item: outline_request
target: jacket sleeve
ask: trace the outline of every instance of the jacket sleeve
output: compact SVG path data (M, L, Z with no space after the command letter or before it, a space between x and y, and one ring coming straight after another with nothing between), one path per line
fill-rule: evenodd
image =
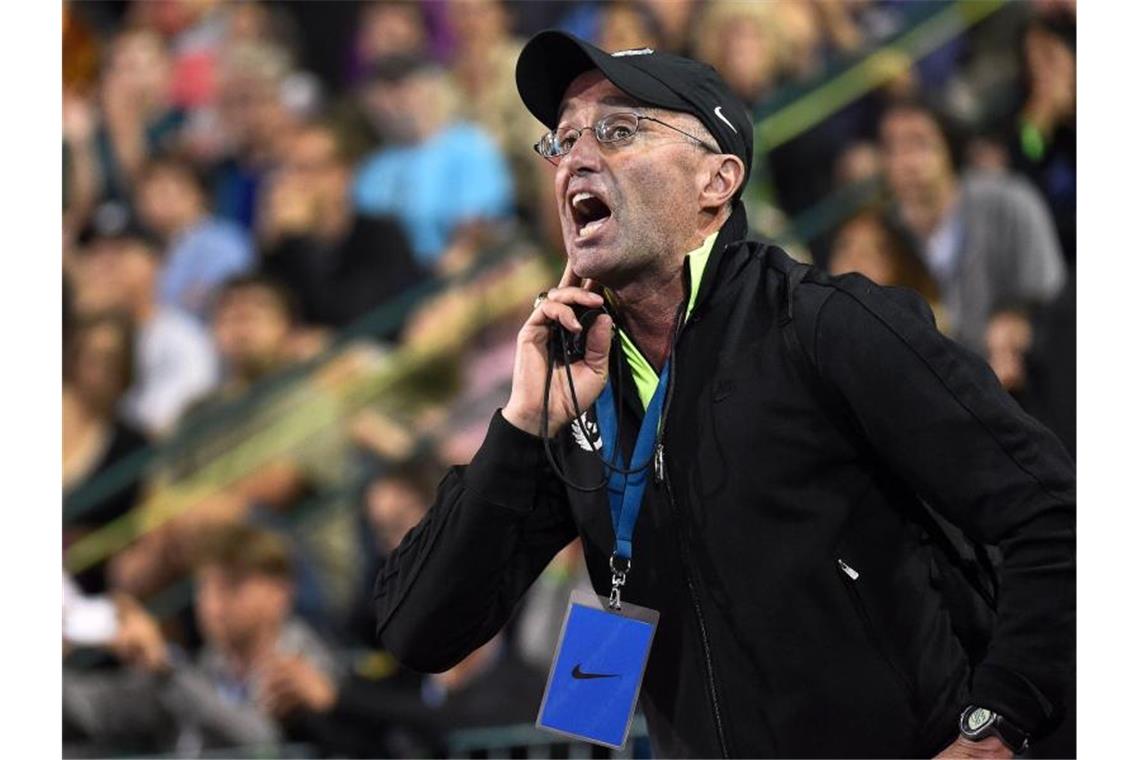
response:
M373 595L379 636L384 646L405 665L421 672L440 672L449 668L492 637L506 623L519 599L556 553L576 535L564 488L547 466L541 440L515 428L496 411L483 444L468 467L453 467L440 485L435 504L386 561L377 578Z
M997 619L987 654L973 672L970 700L1001 713L1032 736L1047 730L1060 716L1075 649L1075 465L1056 437L1017 406L981 358L938 333L924 303L920 310L902 305L903 298L921 299L909 290L880 288L861 276L851 276L836 288L806 286L816 292L817 319L802 320L813 327L801 339L824 379L838 390L847 410L876 455L940 513L974 539L1000 548L1003 556Z

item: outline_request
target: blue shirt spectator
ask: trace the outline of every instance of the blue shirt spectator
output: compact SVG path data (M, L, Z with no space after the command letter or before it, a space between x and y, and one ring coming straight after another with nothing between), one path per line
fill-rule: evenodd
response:
M458 226L470 220L502 217L510 213L514 202L512 181L507 163L491 138L478 128L468 123L457 123L446 127L420 144L385 147L365 159L359 171L354 192L355 203L362 213L395 215L407 229L418 263L430 267L437 261Z
M176 235L170 242L165 263L159 280L159 298L162 303L183 309L204 320L210 307L210 296L221 283L238 274L245 273L254 267L255 259L248 235L238 226L230 222L210 217L204 217L191 227Z
M141 172L137 200L138 212L147 225L161 237L165 251L157 285L157 297L161 304L179 309L203 321L207 320L214 290L232 276L250 271L256 264L252 243L246 231L233 222L221 219L211 213L203 184L192 166L176 158L166 157L150 160Z

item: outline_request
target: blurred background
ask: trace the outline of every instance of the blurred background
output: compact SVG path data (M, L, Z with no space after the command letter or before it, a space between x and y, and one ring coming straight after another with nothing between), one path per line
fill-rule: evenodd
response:
M64 2L62 41L64 751L67 756L610 756L608 751L560 741L531 729L567 597L587 583L578 546L572 544L549 565L506 630L447 673L423 676L405 671L377 646L368 599L382 560L426 511L446 467L468 462L509 391L515 335L536 294L557 280L564 264L549 165L530 148L544 130L517 99L513 66L524 39L542 28L561 27L610 51L645 46L692 56L714 65L755 114L756 159L745 199L754 236L835 273L857 271L882 284L913 287L931 303L941 330L983 356L1018 403L1052 429L1075 456L1076 19L1074 2L901 2L894 0L704 0L349 2L148 1ZM649 754L640 719L624 756Z

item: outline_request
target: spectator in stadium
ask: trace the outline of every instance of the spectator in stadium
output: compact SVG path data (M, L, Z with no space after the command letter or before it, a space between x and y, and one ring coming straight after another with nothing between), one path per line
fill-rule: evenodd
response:
M872 133L877 124L885 89L893 89L898 83L892 80L887 87L870 93L831 113L826 119L787 134L781 142L757 156L767 164L780 209L792 218L808 213L832 190L834 167L841 151L854 137ZM777 85L785 88L806 87L823 71L827 60L828 46L818 4L797 0L779 0L768 7L778 63ZM909 70L908 59L884 52L874 57L873 64L895 73Z
M189 569L192 549L205 531L259 519L294 529L289 517L306 501L320 499L326 511L321 518L297 527L293 546L298 556L298 611L312 618L325 617L338 624L352 600L357 569L352 514L338 495L348 461L348 443L341 426L325 425L301 444L251 467L222 490L191 502L183 512L142 537L117 555L110 567L115 586L144 597L175 581ZM295 364L297 359L294 299L287 289L267 276L252 274L233 278L220 287L213 316L213 335L225 368L224 382L217 391L199 400L164 450L150 488L160 493L217 456L226 441L245 439L265 426L278 409L290 410L302 396L309 404L319 403L310 385L269 386L258 403L241 403L256 383Z
M359 214L353 207L351 197L352 168L339 149L334 132L329 127L315 124L302 127L289 139L282 162L269 179L261 221L262 269L284 283L298 298L301 319L309 324L332 328L343 328L421 282L427 275L415 259L401 224L392 216ZM390 339L400 331L398 322L385 333Z
M698 11L698 3L694 0L639 0L655 18L655 25L659 29L663 49L673 53L688 55L692 44L691 33Z
M833 187L837 190L863 184L868 184L881 180L882 170L882 159L878 144L869 140L853 140L845 146L837 157L833 169Z
M375 619L371 605L372 586L381 563L399 544L403 537L426 513L434 497L436 487L446 468L429 454L418 454L404 461L392 464L373 476L364 486L361 499L364 529L362 539L369 560L358 586L358 592L349 622L347 638L357 644L370 648L375 646Z
M779 61L773 3L742 3L731 0L718 0L708 4L702 14L695 33L698 57L718 70L734 93L749 107L755 109L770 93L779 74Z
M657 48L661 46L662 32L656 17L645 4L636 0L618 0L607 4L598 10L599 16L598 43L600 48L612 52L643 47Z
M135 328L135 367L134 382L123 401L126 418L149 435L160 437L169 432L187 406L212 388L217 380L217 359L208 336L192 317L160 302L158 291L162 244L152 232L138 223L119 205L105 205L97 211L86 233L76 280L78 305L81 311L121 310L129 316Z
M63 577L63 639L65 656L76 647L104 647L124 665L154 672L161 672L169 669L170 661L167 646L157 622L135 598L120 593L111 595L86 593L66 572Z
M1063 251L1068 262L1076 262L1076 79L1075 27L1060 20L1040 15L1029 22L1022 41L1025 100L1017 117L1010 149L1012 168L1028 176L1046 198L1057 226Z
M231 278L221 286L214 300L212 330L224 370L224 381L215 397L219 400L238 396L246 392L258 381L286 367L291 362L290 341L295 324L295 311L293 295L283 286L265 275L249 274Z
M461 728L531 721L542 691L542 675L517 659L501 637L496 637L447 671L418 680L385 673L382 678L358 668L340 683L302 658L276 664L265 673L265 705L284 722L291 738L316 743L326 754L376 757L381 746L396 756L445 755L447 733ZM435 460L420 455L374 478L365 491L365 517L377 548L383 557L394 551L404 537L426 514L443 469ZM375 620L369 612L370 586L362 596L360 624L366 629L368 643L374 642Z
M278 46L265 42L243 42L225 50L219 62L218 127L214 132L218 136L216 145L198 148L199 159L208 162L214 212L220 216L232 220L248 229L255 229L260 187L266 174L281 156L281 143L287 139L297 120L283 99L283 88L291 69L288 55Z
M98 126L98 109L92 98L78 93L65 91L62 108L62 123L64 143L63 224L65 259L67 250L74 246L76 236L97 204L102 189L96 138Z
M357 209L363 213L394 213L404 226L419 264L442 271L460 269L477 249L486 224L509 217L514 203L513 186L506 160L486 132L468 123L454 120L454 95L440 66L417 56L399 56L378 61L365 88L365 107L385 140L385 146L365 159L358 172L354 193Z
M379 0L362 4L359 9L351 43L352 55L345 78L345 86L331 97L325 110L324 118L334 131L343 153L350 163L355 164L380 146L381 138L369 119L358 91L365 84L376 62L394 55L423 54L426 48L427 38L423 10L419 3L401 2L397 0Z
M929 303L937 318L942 310L936 284L920 258L908 233L878 209L870 208L857 213L839 226L833 236L827 268L833 274L859 272L879 285L908 287L918 292Z
M317 745L325 755L361 757L448 757L448 734L464 729L532 723L543 692L543 675L520 661L509 649L502 636L496 636L447 671L425 675L418 687L410 687L407 680L354 672L338 684L297 659L290 666L273 669L266 679L267 703L283 722L288 737Z
M327 678L336 679L340 668L326 646L308 626L292 615L293 580L289 549L280 537L264 530L241 526L200 538L195 585L195 609L205 645L192 664L180 652L168 658L172 672L163 675L164 661L155 666L125 673L68 673L64 680L64 717L90 740L112 746L128 743L155 751L193 752L205 748L226 748L279 742L282 733L273 716L274 698L272 684L276 672L300 658Z
M354 41L354 79L367 76L376 62L394 55L420 54L425 52L427 35L423 13L417 4L388 0L380 0L367 3L361 8Z
M161 236L167 247L159 283L159 297L164 304L181 309L203 320L207 318L212 296L216 288L229 277L250 270L255 263L253 250L247 233L231 221L216 218L209 212L207 195L194 168L188 163L172 157L151 159L141 170L138 183L137 204L141 220Z
M121 417L119 406L124 393L131 386L134 369L133 345L134 335L129 319L122 315L107 313L79 318L71 328L64 348L62 404L62 460L65 545L125 514L135 505L139 491L139 477L129 477L110 492L76 511L75 497L123 461L134 456L148 445L145 436ZM78 574L76 581L85 593L96 594L105 591L104 563L100 562Z
M826 30L817 5L803 0L779 0L773 4L774 24L778 30L779 48L781 64L781 80L788 82L806 82L821 71L825 63L826 43Z
M891 104L880 119L880 135L886 181L901 221L920 242L920 252L942 295L950 335L984 357L987 353L987 336L999 311L1021 315L1017 318L1028 322L1033 310L1052 301L1065 283L1065 271L1055 228L1041 195L1021 177L982 172L957 173L956 152L958 146L953 127L933 108L918 101L906 100Z
M458 92L463 95L457 100L456 118L469 121L487 132L509 163L517 202L525 218L534 219L540 212L539 205L549 200L546 174L533 161L533 134L540 126L519 102L514 92L513 70L523 43L511 34L512 15L516 10L500 0L448 0L446 18L455 39L454 55L449 70Z
M99 156L98 171L101 182L100 198L125 202L131 198L135 182L147 159L156 151L174 146L185 116L173 103L171 97L171 63L165 43L156 33L143 29L128 29L119 33L112 42L100 83L100 127L96 137Z

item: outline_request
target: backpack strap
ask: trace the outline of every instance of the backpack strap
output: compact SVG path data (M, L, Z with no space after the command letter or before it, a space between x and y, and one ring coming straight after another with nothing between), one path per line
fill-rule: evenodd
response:
M800 339L795 326L795 294L799 286L809 274L812 266L789 259L790 265L785 271L784 302L778 320L778 324L785 347L796 366L801 378L811 389L814 396L824 407L833 421L847 428L847 432L858 435L858 427L851 414L845 407L835 389L825 382Z

